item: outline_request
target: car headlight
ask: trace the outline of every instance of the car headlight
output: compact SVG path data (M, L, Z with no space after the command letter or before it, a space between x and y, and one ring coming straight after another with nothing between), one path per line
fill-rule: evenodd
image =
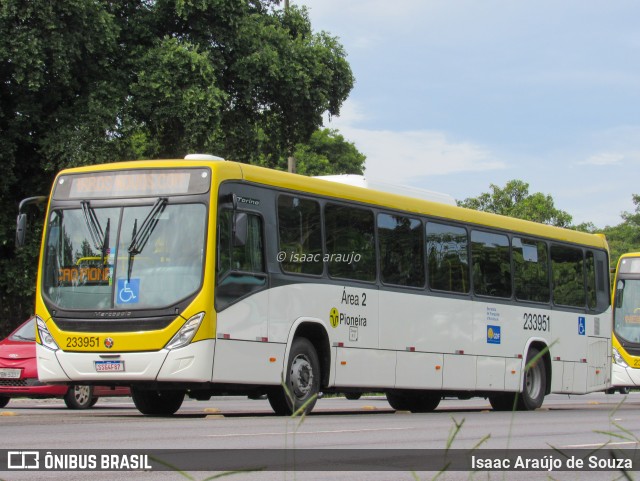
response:
M36 325L38 332L41 344L43 346L54 351L58 350L59 348L52 336L48 330L44 321L40 318L36 316Z
M180 348L190 343L198 329L206 313L202 312L191 317L174 336L165 347L170 350Z
M617 349L613 348L612 350L613 358L614 362L618 365L624 368L628 368L629 367L627 363L620 354Z

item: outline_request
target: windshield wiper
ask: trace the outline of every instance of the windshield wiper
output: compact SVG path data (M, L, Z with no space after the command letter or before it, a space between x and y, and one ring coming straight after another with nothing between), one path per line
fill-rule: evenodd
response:
M107 220L106 231L103 230L94 209L90 205L89 201L82 201L81 204L85 220L87 226L92 240L96 249L101 252L101 261L103 265L108 252L109 246L110 217Z
M130 281L133 264L134 256L140 254L145 247L152 233L157 225L160 216L164 210L168 202L167 198L162 197L157 199L151 210L140 226L139 231L137 227L137 219L135 219L132 234L132 239L128 249L129 256L128 259L127 280Z
M108 252L109 254L109 246L110 224L110 218L108 218L107 221L105 233L103 240L102 251L102 256L101 263L105 265L105 257L106 259Z

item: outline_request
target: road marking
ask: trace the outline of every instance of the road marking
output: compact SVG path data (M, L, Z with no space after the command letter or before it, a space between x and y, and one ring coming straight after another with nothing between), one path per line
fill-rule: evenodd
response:
M611 446L635 445L638 445L639 443L635 441L630 441L628 442L612 442L608 443L590 444L568 445L564 446L564 448L605 448Z
M250 433L215 434L211 435L206 435L205 437L225 438L228 437L241 437L264 436L271 436L276 435L280 436L284 434L299 435L331 434L350 433L371 432L412 430L416 428L401 428L382 428L360 429L331 430L313 431L306 431L274 432Z

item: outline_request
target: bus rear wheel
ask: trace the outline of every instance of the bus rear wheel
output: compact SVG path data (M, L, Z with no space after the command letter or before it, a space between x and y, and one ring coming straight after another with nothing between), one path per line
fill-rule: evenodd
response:
M408 411L416 413L421 413L430 412L436 409L440 402L441 398L440 393L427 393L417 392L413 393L407 392L388 392L386 395L388 402L393 409L403 411Z
M357 392L347 392L343 394L347 400L358 400L361 398L362 394L363 393Z
M155 391L153 390L145 390L133 387L131 389L131 396L136 407L142 414L158 416L168 416L172 415L179 410L183 402L185 394L184 391L164 390Z
M521 410L534 410L540 407L543 403L546 391L546 368L544 359L541 356L532 363L535 358L539 356L540 352L537 348L531 348L527 354L526 364L530 368L525 370L522 393L518 396L518 408Z
M313 345L307 338L299 337L293 341L288 361L284 385L273 388L268 393L268 399L272 408L277 415L291 415L302 408L305 413L311 412L316 402L320 387L321 376L319 358Z

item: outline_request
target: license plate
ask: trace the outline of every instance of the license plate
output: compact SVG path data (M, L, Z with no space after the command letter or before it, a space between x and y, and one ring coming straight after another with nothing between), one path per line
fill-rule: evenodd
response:
M0 379L19 379L21 376L21 369L4 368L0 368Z
M121 372L125 371L124 366L124 361L94 361L95 368L97 372Z

